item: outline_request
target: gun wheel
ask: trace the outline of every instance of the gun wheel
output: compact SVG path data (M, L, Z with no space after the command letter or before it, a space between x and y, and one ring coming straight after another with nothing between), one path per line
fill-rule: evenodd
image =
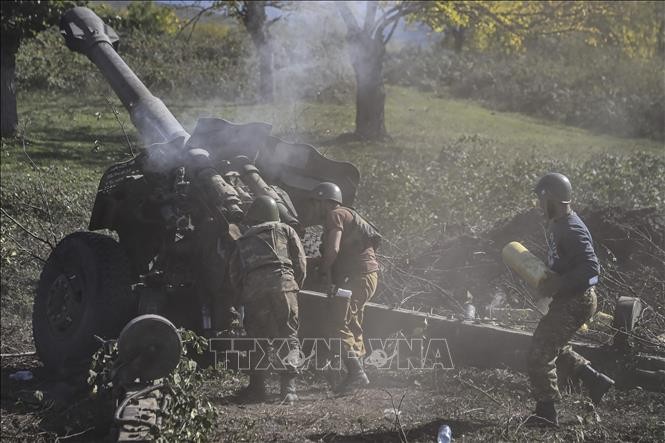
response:
M89 232L76 232L64 238L50 255L42 271L34 303L33 316L33 334L38 354L45 366L61 374L78 369L87 364L91 356L99 346L94 335L107 339L116 337L122 328L136 313L136 301L131 293L129 263L119 244L111 237Z

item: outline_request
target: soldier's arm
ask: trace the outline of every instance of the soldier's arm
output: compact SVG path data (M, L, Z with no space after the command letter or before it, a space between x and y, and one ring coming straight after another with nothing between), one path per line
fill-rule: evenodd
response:
M307 261L303 246L298 235L295 230L287 225L288 228L289 250L290 257L293 264L294 274L297 283L300 288L303 284L306 277L306 271Z
M339 253L341 244L342 230L338 229L336 229L327 232L325 238L323 246L323 253L321 270L328 283L331 281L331 274L333 265Z
M320 271L324 280L324 285L330 285L332 282L332 269L335 262L340 251L341 245L342 233L344 229L344 220L342 211L334 210L328 212L325 222L324 229L325 230L322 247L322 261Z

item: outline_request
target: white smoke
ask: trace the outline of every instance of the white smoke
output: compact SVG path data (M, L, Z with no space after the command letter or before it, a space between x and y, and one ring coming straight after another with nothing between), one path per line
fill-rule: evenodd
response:
M259 106L226 103L213 97L202 107L212 111L204 116L224 118L235 123L258 121L272 123L274 134L290 141L307 141L307 130L326 134L325 122L312 122L307 120L309 108L318 104L341 105L353 109L355 102L355 80L347 45L348 29L341 16L338 6L332 1L311 2L283 2L280 8L266 7L268 20L278 19L269 28L271 46L273 57L274 104ZM363 1L345 2L354 15L359 26L363 27L367 2ZM198 117L203 116L191 111L186 116L179 115L184 126L189 130L193 128ZM353 120L349 119L347 126L330 131L331 138L341 132L353 132ZM391 4L382 2L375 17L380 17ZM409 33L403 22L395 35Z

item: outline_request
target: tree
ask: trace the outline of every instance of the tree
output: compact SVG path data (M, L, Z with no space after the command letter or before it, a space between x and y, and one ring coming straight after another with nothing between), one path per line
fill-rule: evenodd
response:
M521 50L527 40L545 36L555 36L567 33L577 33L583 35L587 43L593 46L617 46L630 56L652 57L664 50L665 4L655 1L633 2L625 1L473 1L432 1L408 18L426 23L435 31L453 31L457 29L466 29L465 39L478 49Z
M219 10L224 12L228 15L236 18L241 22L251 38L256 51L259 63L259 91L258 96L261 101L272 102L274 94L273 67L273 50L270 31L270 27L281 18L281 15L268 20L267 8L281 9L285 3L280 1L269 1L251 0L247 1L227 0L216 0L211 3L198 1L186 6L199 10L189 21L184 24L183 29L191 25L190 35L198 22L201 18Z
M362 26L359 25L354 14L346 2L336 2L338 10L347 28L347 41L350 57L356 80L356 113L354 137L363 140L380 140L389 137L385 125L385 97L383 73L383 66L386 50L386 45L391 38L401 18L422 8L425 3L417 2L399 2L386 9L376 1L365 2L365 14Z
M152 1L136 1L130 3L127 7L119 10L105 3L95 4L92 8L99 17L116 31L120 33L130 33L137 31L145 34L156 35L176 35L181 28L181 23L174 9L172 8L157 4Z
M365 18L361 26L346 2L335 2L347 29L347 44L356 79L356 124L354 137L361 139L381 139L388 136L385 125L385 94L383 84L383 63L387 44L400 20L425 23L435 32L447 31L452 34L457 52L468 42L479 49L498 48L511 51L522 49L527 40L541 36L577 32L585 35L590 45L619 45L628 53L648 57L665 50L663 31L665 27L665 5L661 2L565 1L459 1L398 2L365 2Z
M57 23L62 12L66 9L74 6L74 2L56 1L28 1L14 0L0 2L1 38L0 42L1 96L1 136L6 137L15 135L18 123L15 77L16 79L16 55L23 39L30 38L39 32Z
M270 27L281 17L276 17L272 19L267 18L266 7L280 8L280 2L270 1L233 1L231 4L231 10L235 16L239 18L242 23L249 34L256 50L259 62L259 98L263 101L272 102L273 98L274 83L273 78L273 51L270 32Z

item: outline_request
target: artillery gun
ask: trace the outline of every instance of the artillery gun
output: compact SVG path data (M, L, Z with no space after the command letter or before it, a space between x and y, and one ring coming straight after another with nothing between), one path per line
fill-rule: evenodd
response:
M101 177L87 232L73 232L62 240L49 257L41 274L34 305L33 328L36 349L43 364L61 376L86 370L100 340L116 339L124 365L116 376L125 384L115 393L120 406L128 406L126 400L152 391L141 388L146 382L166 375L178 362L181 346L176 325L210 337L229 327L232 292L225 270L236 239L241 233L243 209L258 195L270 195L278 201L281 219L303 232L306 227L317 224L309 205L309 192L321 182L332 181L340 185L346 205L353 202L361 174L354 165L325 158L311 145L290 143L271 135L271 125L263 122L236 124L217 118L200 118L190 135L161 101L153 96L117 53L118 35L88 8L76 7L62 15L60 26L68 48L85 55L98 67L127 110L146 147L132 159L111 165ZM416 330L427 324L426 335L446 339L455 363L479 366L505 366L522 370L530 334L495 326L462 322L435 315L368 303L365 316L366 339L386 337L399 330ZM322 337L321 322L329 313L328 297L320 292L300 291L301 337ZM628 331L639 314L639 303L628 299L617 313L618 325ZM601 347L577 342L577 349L593 360L615 361L612 353ZM117 409L117 424L138 423L130 417L137 411L127 407ZM655 361L657 378L649 378L644 386L658 388L662 375L662 362ZM158 395L148 399L154 410L159 405ZM118 239L95 231L104 229L115 232Z
M73 369L98 347L93 337L114 338L133 316L145 314L161 314L176 324L200 333L221 327L226 319L221 313L231 293L225 277L226 261L233 249L233 240L240 234L243 211L254 195L269 194L279 202L282 219L300 229L313 222L308 214L307 197L309 191L321 181L338 182L347 201L353 201L360 174L353 165L327 159L309 145L288 143L270 135L271 127L268 123L233 124L223 119L201 118L190 136L161 100L151 94L114 49L118 41L116 33L88 8L78 7L65 12L60 25L67 46L72 50L84 54L99 68L127 110L146 148L130 160L110 166L101 177L89 224L89 231L106 230L117 232L117 239L97 232L79 232L68 235L57 246L45 266L40 279L33 319L35 341L39 355L47 366L63 371Z
M268 194L278 202L281 219L301 231L314 222L308 208L308 192L324 180L339 183L346 201L353 202L360 174L355 166L325 158L309 145L286 142L271 135L271 125L263 122L236 124L218 118L200 118L191 134L187 132L161 100L153 95L116 52L119 36L90 9L77 7L64 12L59 27L69 49L87 56L99 69L128 112L145 148L130 160L110 165L101 178L89 222L89 231L72 233L61 240L49 257L41 274L33 310L33 334L38 355L47 368L61 376L84 372L101 341L118 338L119 352L125 355L124 379L147 379L166 375L163 370L154 372L136 363L150 353L152 362L172 368L174 356L179 356L179 340L172 340L176 326L190 329L201 335L212 336L230 326L232 291L227 278L227 261L233 251L235 239L241 234L243 211L255 196ZM96 231L103 229L115 232L118 239Z

